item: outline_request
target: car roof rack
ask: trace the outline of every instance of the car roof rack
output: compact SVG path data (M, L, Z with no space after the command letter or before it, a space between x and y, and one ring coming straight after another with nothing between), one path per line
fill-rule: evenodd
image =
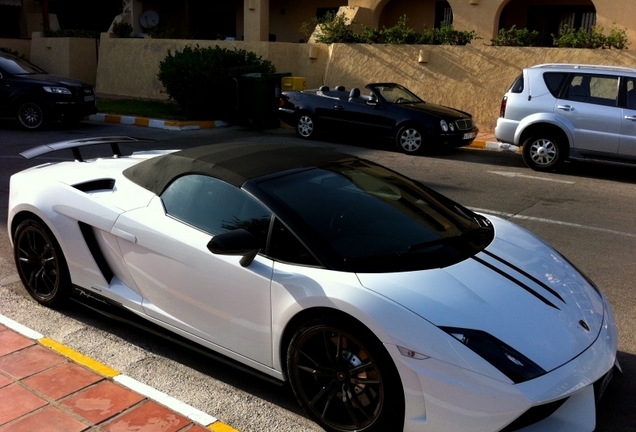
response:
M599 65L584 64L568 63L546 63L532 66L532 68L542 68L559 67L577 69L592 69L590 70L598 69L613 70L617 71L630 72L636 73L636 68L627 67L623 66Z
M104 144L110 144L114 159L122 156L119 146L120 143L155 142L153 139L137 138L126 136L110 136L108 137L96 137L65 141L42 145L25 151L19 154L27 159L31 159L41 155L61 150L71 149L75 160L79 162L84 162L79 150L82 147Z

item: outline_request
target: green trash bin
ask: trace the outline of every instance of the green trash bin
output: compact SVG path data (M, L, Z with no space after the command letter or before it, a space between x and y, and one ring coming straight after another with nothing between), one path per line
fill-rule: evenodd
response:
M271 127L279 127L278 117L279 99L281 94L282 82L282 78L291 76L291 73L274 73L270 74L256 73L251 73L240 76L237 83L238 96L237 99L237 119L239 123L246 124L256 128Z

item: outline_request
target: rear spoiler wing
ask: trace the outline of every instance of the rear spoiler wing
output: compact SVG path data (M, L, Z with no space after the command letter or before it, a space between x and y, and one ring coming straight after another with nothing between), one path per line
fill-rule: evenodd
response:
M86 138L74 140L64 141L38 146L20 153L20 155L27 159L31 159L45 154L60 150L71 149L71 150L76 161L80 162L84 161L80 153L80 148L88 146L110 144L112 151L112 157L117 158L122 156L119 147L119 143L131 143L156 142L156 140L150 139L129 137L127 136L111 136L109 137L100 137Z

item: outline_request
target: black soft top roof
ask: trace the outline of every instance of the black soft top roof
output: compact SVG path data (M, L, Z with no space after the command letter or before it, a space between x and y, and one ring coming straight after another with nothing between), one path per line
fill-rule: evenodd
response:
M192 148L148 159L127 169L123 173L128 179L158 195L176 178L186 174L196 173L213 176L238 187L244 184L247 180L293 169L317 166L325 163L354 158L353 156L325 148L286 144L278 144L251 142L232 142Z

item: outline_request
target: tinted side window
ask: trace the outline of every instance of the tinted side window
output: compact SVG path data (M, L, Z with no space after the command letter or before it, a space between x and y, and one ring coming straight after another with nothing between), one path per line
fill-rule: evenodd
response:
M626 92L626 105L628 109L636 109L636 79L632 78L626 78L626 84L625 88Z
M522 93L524 89L524 77L523 73L516 78L511 87L509 91L513 93Z
M554 72L547 72L543 74L544 81L547 87L551 93L554 97L558 97L559 90L568 74L564 73Z
M271 217L271 212L251 196L243 191L216 178L200 175L187 175L179 178L170 184L161 196L167 213L173 217L212 234L217 234L240 228L245 229L263 241L267 239L268 230Z
M319 266L318 262L308 250L298 239L295 235L276 218L274 224L267 252L267 255L276 260L291 263L306 265Z
M591 75L583 74L573 75L564 95L564 99L607 106L617 106L618 92L618 77L610 76Z

